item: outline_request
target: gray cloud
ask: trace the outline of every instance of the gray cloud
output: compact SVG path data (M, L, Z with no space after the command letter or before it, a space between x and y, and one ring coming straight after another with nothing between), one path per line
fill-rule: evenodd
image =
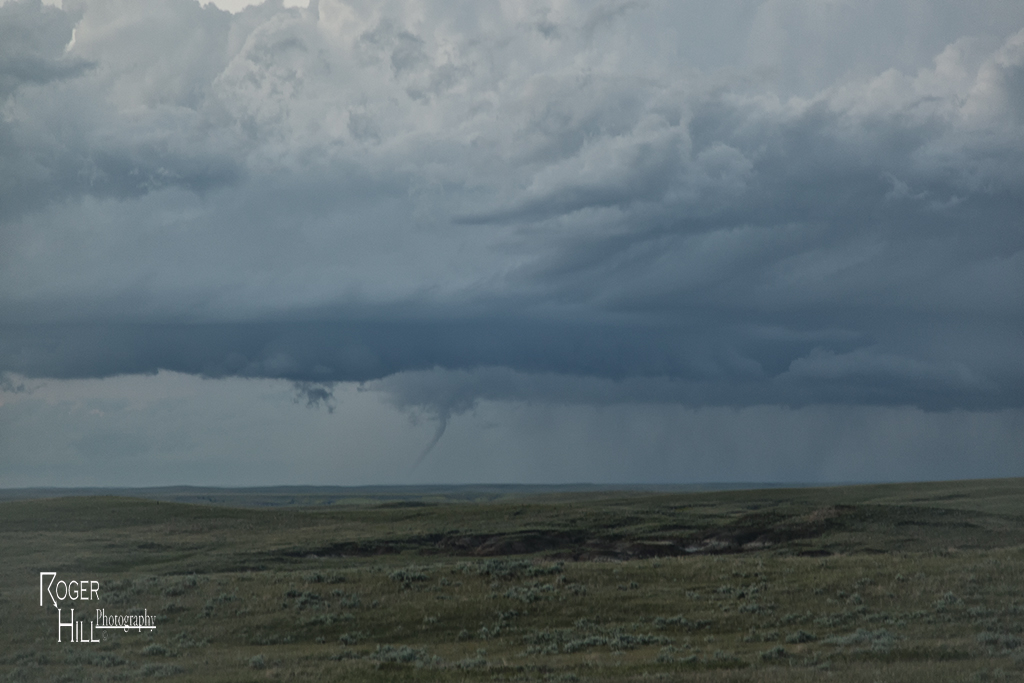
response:
M30 393L31 389L22 381L19 381L8 372L0 374L0 392L15 394Z
M8 97L22 84L41 85L82 75L92 64L84 60L67 57L65 48L71 40L76 17L51 7L45 7L39 2L23 2L0 5L0 99Z
M297 400L331 409L334 382L372 382L402 408L425 407L443 433L448 420L486 399L583 403L676 403L687 406L856 404L987 410L1024 407L1024 231L1024 9L995 2L972 5L909 2L809 8L804 1L582 5L318 2L305 11L268 4L233 15L183 0L138 5L89 0L70 13L23 1L0 6L0 35L34 36L0 44L0 150L0 360L0 370L30 377L85 378L170 370L210 377L261 377L294 380Z
M63 11L31 0L0 5L0 98L8 112L0 126L0 217L6 223L55 201L66 201L85 196L130 199L164 187L180 186L196 192L237 180L240 169L220 131L217 142L210 139L204 117L181 105L200 102L202 79L192 72L200 63L216 69L216 53L223 50L229 26L225 16L216 22L218 11L203 11L194 3L165 3L140 26L140 13L126 26L109 23L118 10L108 3L74 5L74 11ZM103 24L100 37L88 30L97 16ZM125 101L124 96L143 101Z
M318 382L296 381L292 383L295 391L295 403L305 402L307 407L314 408L325 407L328 413L333 413L336 406L333 382Z

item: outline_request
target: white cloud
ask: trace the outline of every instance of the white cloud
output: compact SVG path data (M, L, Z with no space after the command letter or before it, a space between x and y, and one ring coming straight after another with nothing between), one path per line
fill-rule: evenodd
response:
M268 0L210 0L203 5L213 5L222 10L236 14L248 7L262 4ZM281 0L283 7L288 8L305 8L309 6L309 0Z

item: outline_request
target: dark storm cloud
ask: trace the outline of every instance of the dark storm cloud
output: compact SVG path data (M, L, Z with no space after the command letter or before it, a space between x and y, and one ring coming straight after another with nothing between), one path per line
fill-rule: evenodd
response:
M1007 342L1001 357L988 345L973 353L950 344L924 357L917 348L891 352L878 340L864 341L858 334L832 330L808 331L801 335L771 329L716 327L710 316L695 318L694 328L625 324L577 324L516 319L434 322L259 323L222 325L98 325L6 327L0 345L0 360L14 372L28 376L79 378L169 370L215 378L232 376L294 379L298 395L310 405L330 405L333 382L365 382L404 373L379 387L396 394L396 404L427 404L440 413L465 411L478 398L604 403L615 402L671 402L694 406L778 403L797 406L818 403L914 404L929 409L969 408L984 409L1021 405L1022 368L1016 350L1024 339L1019 331L1000 330ZM993 329L986 328L957 342L975 343L993 335ZM930 332L903 324L904 331L930 337Z
M40 41L0 48L6 116L0 124L4 157L0 196L0 370L31 377L98 377L169 370L211 377L269 377L293 380L298 401L331 407L335 382L373 382L402 407L427 406L443 427L482 398L571 402L681 403L689 406L829 403L984 409L1024 406L1024 75L1024 10L984 4L974 25L954 6L934 5L916 58L897 45L850 62L847 53L799 41L801 34L831 35L846 8L816 8L818 23L771 34L802 3L725 3L708 23L721 29L720 56L688 55L673 31L703 18L699 5L361 3L323 0L306 11L267 5L232 15L182 0L138 6L96 0L72 14L30 3L5 4L0 31L34 27ZM797 54L817 65L799 84L770 74ZM861 16L842 16L882 46Z

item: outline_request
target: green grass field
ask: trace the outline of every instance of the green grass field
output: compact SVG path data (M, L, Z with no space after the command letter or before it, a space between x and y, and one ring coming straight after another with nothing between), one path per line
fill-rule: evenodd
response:
M687 493L593 491L449 497L419 492L387 498L332 498L327 505L254 508L235 498L232 505L201 505L112 497L81 497L0 502L0 681L114 681L146 679L205 681L328 680L364 681L1024 681L1024 479L927 484ZM39 606L39 571L56 571L59 579L99 580L99 600L59 604L91 620L97 607L111 614L156 614L155 632L104 631L99 643L57 643L57 609Z

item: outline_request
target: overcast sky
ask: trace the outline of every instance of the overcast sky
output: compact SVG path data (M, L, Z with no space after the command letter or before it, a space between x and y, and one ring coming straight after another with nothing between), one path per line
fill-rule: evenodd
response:
M867 481L1024 475L1024 4L1016 0L639 0L338 0L200 4L191 0L6 0L0 11L0 486L206 484L210 485L531 482Z

